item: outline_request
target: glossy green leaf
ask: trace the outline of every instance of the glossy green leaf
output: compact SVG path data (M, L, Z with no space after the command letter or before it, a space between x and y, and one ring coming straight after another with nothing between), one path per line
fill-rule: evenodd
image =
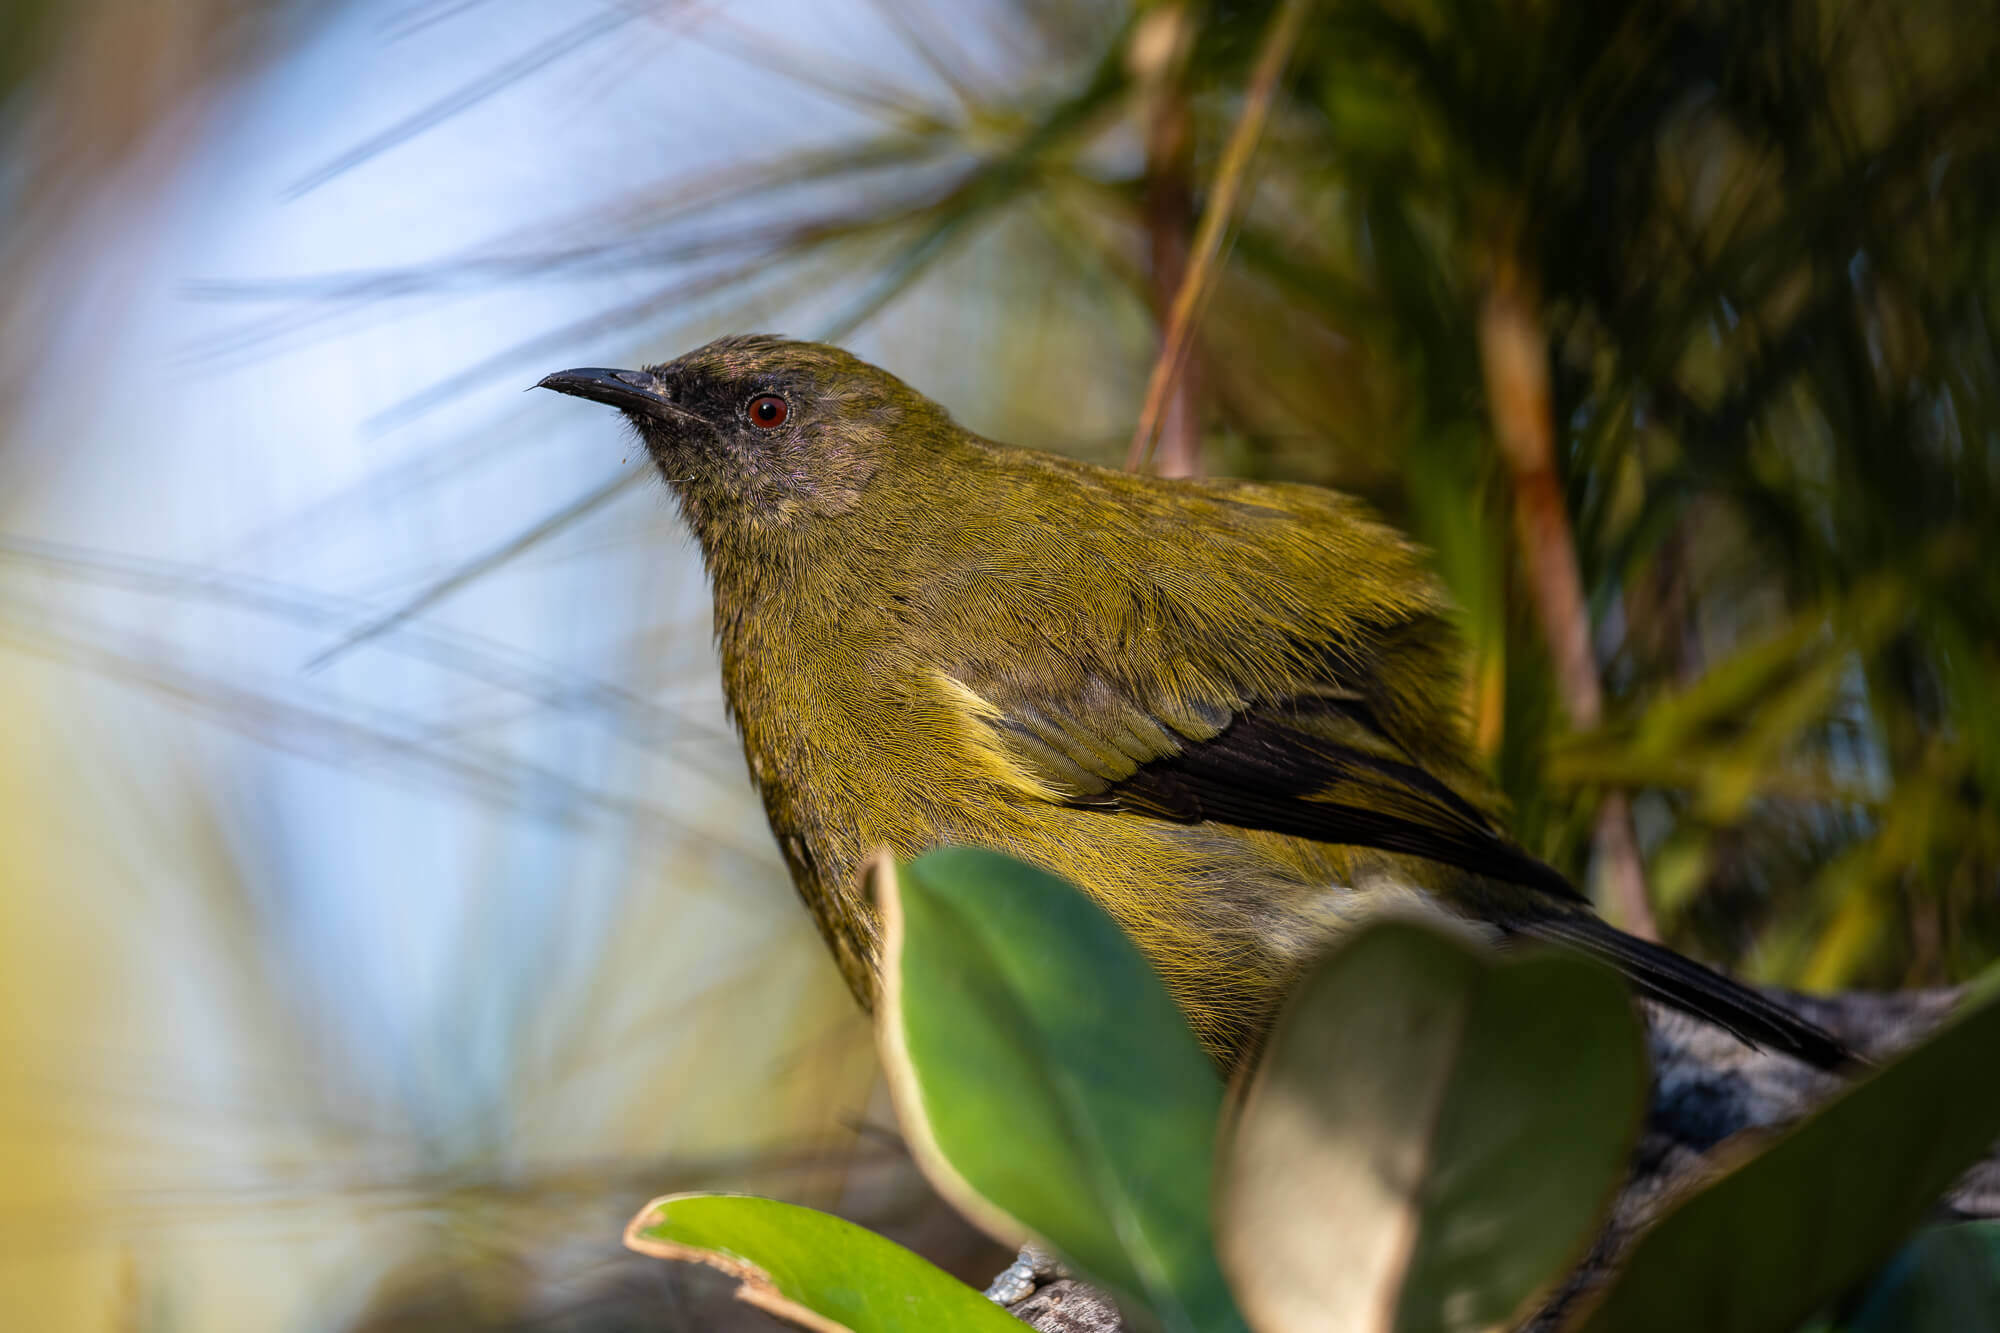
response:
M2000 1333L2000 1223L1987 1222L1931 1228L1914 1237L1840 1314L1816 1326L1810 1333Z
M1210 1222L1212 1144L1222 1098L1221 1081L1159 979L1114 922L1071 884L997 853L945 848L901 867L879 860L872 871L886 934L879 1042L906 1136L930 1180L971 1219L1009 1244L1037 1239L1171 1329L1210 1331L1242 1328L1214 1255Z
M1924 1230L1904 1245L1880 1271L1831 1311L1798 1328L1797 1333L2000 1333L2000 1223L1982 1222L1935 1227Z
M1959 1174L2000 1136L2000 995L1991 984L1942 1030L1850 1088L1764 1149L1674 1207L1637 1244L1620 1272L1569 1325L1578 1333L1669 1333L1697 1327L1707 1333L1787 1333L1845 1292L1891 1254Z
M816 1333L933 1333L941 1329L1019 1333L1023 1325L981 1294L910 1251L852 1222L808 1208L753 1196L721 1194L684 1194L656 1199L643 1208L627 1229L625 1243L636 1251L658 1257L706 1264L739 1279L738 1298Z
M1224 1263L1244 1312L1262 1333L1314 1330L1479 1330L1513 1322L1581 1257L1625 1171L1647 1085L1642 1029L1620 979L1594 963L1564 953L1502 956L1440 925L1388 919L1360 929L1295 991L1222 1137L1219 1236Z

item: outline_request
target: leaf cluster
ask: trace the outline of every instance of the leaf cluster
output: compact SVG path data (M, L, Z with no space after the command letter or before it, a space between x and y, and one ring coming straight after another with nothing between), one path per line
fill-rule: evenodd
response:
M1643 1031L1620 979L1591 961L1559 952L1503 956L1437 921L1383 918L1356 931L1302 981L1255 1064L1226 1090L1157 978L1112 921L1070 884L993 852L949 848L873 872L889 931L879 1041L907 1138L931 1182L996 1239L1046 1246L1117 1297L1127 1327L1191 1333L1308 1330L1471 1330L1512 1327L1536 1313L1598 1240L1609 1202L1624 1182L1648 1086ZM2000 1036L2000 994L1989 984L1954 1021L1765 1143L1725 1146L1713 1176L1669 1204L1594 1286L1540 1319L1569 1333L1699 1328L1729 1333L1792 1333L1818 1314L1813 1333L1966 1333L1995 1327L2000 1228L1974 1223L1910 1235L1951 1180L2000 1134L2000 1075L1983 1056ZM714 1264L744 1281L744 1298L814 1329L886 1333L935 1327L1003 1327L998 1309L899 1247L821 1213L739 1196L679 1196L655 1201L635 1219L627 1241L644 1252Z

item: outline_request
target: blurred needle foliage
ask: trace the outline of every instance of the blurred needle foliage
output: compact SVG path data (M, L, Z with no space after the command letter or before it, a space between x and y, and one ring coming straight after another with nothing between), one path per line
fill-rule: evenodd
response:
M1193 338L1201 458L1174 465L1325 482L1367 494L1434 546L1476 656L1468 707L1528 843L1565 869L1585 874L1599 801L1630 801L1655 914L1671 942L1763 979L1817 987L1962 979L2000 951L2000 371L1993 322L2000 268L2000 32L1970 0L1472 4L1441 0L1322 0L1298 37ZM911 87L724 21L707 36L765 74L794 79L880 127L696 179L667 173L618 206L547 227L427 269L210 288L215 298L343 303L463 284L609 271L668 277L625 304L547 333L391 412L419 411L578 340L624 330L665 352L693 310L732 325L780 311L812 335L845 338L872 320L888 342L953 318L967 340L928 337L912 355L1012 436L1107 457L1133 416L1165 308L1153 268L1182 261L1277 5L997 3L960 21L880 0L917 55ZM1481 326L1503 294L1512 320L1546 347L1544 418L1561 509L1538 511L1495 442L1498 382ZM1585 650L1582 685L1552 668L1550 644ZM1165 97L1190 146L1157 152ZM1567 565L1581 598L1544 596Z
M1480 664L1468 705L1531 846L1581 872L1597 802L1614 792L1631 801L1656 913L1672 942L1765 978L1817 987L1957 980L2000 952L2000 370L1993 323L2000 267L2000 36L1984 6L1957 0L1474 4L1440 0L1327 0L1313 8L1250 168L1253 180L1196 334L1206 465L1223 471L1308 478L1368 493L1434 546ZM951 346L1014 433L1102 453L1111 439L1075 429L1107 395L1128 420L1162 305L1148 281L1161 225L1186 228L1207 202L1273 4L1187 2L1137 6L1001 5L987 40L1014 56L1002 77L950 43L967 32L940 17L906 16L946 98L894 93L761 37L756 56L880 117L882 132L647 195L582 249L542 255L544 265L646 265L689 254L765 293L812 271L846 292L817 333L845 336L927 275L938 277L911 307L933 313L965 271L946 262L957 249L1003 253L1025 296L996 299L991 347ZM1496 389L1480 326L1498 292L1543 344L1560 523L1532 512L1495 442ZM1162 222L1155 174L1181 165L1143 147L1161 97L1182 98L1193 144L1189 217ZM1580 576L1581 601L1543 606L1534 548L1547 542ZM1544 645L1582 643L1602 702L1583 709ZM1052 310L1029 275L1054 272L1090 296ZM753 206L784 221L764 228L724 224ZM740 302L741 283L703 289Z

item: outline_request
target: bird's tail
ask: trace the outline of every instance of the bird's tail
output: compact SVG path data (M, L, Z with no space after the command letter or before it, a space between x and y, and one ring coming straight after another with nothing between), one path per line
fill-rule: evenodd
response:
M1825 1070L1858 1063L1858 1056L1838 1038L1749 987L1659 945L1628 935L1595 917L1579 912L1512 924L1516 932L1573 946L1618 968L1641 994L1722 1028L1752 1046L1784 1053Z

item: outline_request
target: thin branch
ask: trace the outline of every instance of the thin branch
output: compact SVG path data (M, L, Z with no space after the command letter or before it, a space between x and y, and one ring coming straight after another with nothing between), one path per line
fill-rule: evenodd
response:
M1578 729L1593 729L1603 722L1603 698L1573 534L1556 469L1547 337L1537 284L1508 259L1498 262L1479 311L1479 344L1494 435L1512 478L1516 527L1538 617L1570 721ZM1597 812L1596 845L1612 916L1622 928L1650 939L1659 938L1627 798L1621 791L1606 794Z
M1188 354L1199 306L1206 293L1255 148L1263 128L1279 81L1311 5L1311 0L1285 0L1263 37L1243 107L1225 150L1209 202L1194 239L1192 258L1175 297L1160 351L1152 370L1142 411L1127 457L1127 469L1138 470L1150 463L1172 387L1181 374Z
M1195 209L1192 196L1193 120L1186 77L1194 23L1185 4L1154 9L1133 44L1135 66L1145 61L1139 77L1149 103L1144 215L1148 235L1153 316L1164 331L1176 298L1185 283ZM1191 349L1164 410L1155 471L1167 477L1198 476L1202 471L1200 357ZM1140 56L1142 44L1160 48Z

